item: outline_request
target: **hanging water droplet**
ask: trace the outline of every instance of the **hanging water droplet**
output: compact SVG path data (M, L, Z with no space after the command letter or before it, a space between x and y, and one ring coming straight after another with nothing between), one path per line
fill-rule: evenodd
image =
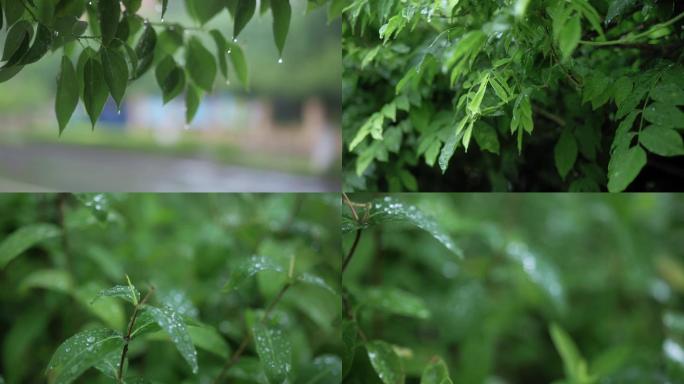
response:
M278 64L282 64L283 63L283 59L281 58L278 59Z
M232 53L232 49L229 48L227 51L228 54L231 54Z
M59 31L55 31L54 34L55 36L59 36Z
M234 37L232 41L235 43L237 43L237 37Z
M161 17L161 23L164 23L165 22L163 17L162 19Z
M88 5L92 6L92 1L90 1L89 0Z

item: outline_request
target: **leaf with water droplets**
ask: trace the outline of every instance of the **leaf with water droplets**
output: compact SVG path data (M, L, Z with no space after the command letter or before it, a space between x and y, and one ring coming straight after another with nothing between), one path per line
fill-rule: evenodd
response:
M53 384L70 383L76 379L89 368L101 361L113 351L122 349L124 341L120 334L112 330L101 328L95 329L87 330L77 334L66 340L57 350L52 357L48 366L47 371L48 381Z
M430 316L430 312L424 303L423 299L408 292L396 288L382 287L365 288L362 295L358 297L364 297L364 304L374 309L393 314L418 318L425 319Z
M343 226L343 232L347 232L352 229L362 228L373 225L378 225L387 222L403 222L411 224L427 232L444 245L448 249L459 257L463 257L463 252L454 242L451 238L437 223L433 218L429 216L413 205L404 203L392 197L387 196L382 199L378 199L372 202L370 210L368 214L368 219L354 226L347 225ZM363 217L363 213L359 215ZM349 216L349 214L344 215Z
M420 384L453 384L453 383L449 376L448 369L444 360L439 357L434 357L425 368L422 374Z
M6 264L25 251L36 244L45 240L59 236L61 232L59 228L52 224L35 224L23 227L17 230L5 238L0 245L0 268L4 268Z
M339 291L325 280L321 277L314 275L310 273L302 273L296 277L296 280L303 283L321 288L335 295L339 295Z
M228 282L224 285L224 290L229 291L235 290L245 283L246 280L262 271L284 272L283 268L272 260L264 256L259 256L255 255L241 262L232 269Z
M390 344L377 340L368 342L365 346L372 366L384 384L403 384L405 380L404 370L400 359Z
M519 265L531 281L547 294L557 309L563 310L565 307L565 298L563 285L561 283L559 273L554 266L534 253L529 250L526 245L516 242L512 242L506 248L506 256Z
M292 350L291 343L287 336L281 329L275 328L269 328L266 324L258 323L253 326L253 332L257 353L260 359L265 372L271 384L281 384L287 380L291 370L292 360Z
M98 300L100 298L104 296L109 297L118 297L123 299L134 304L138 302L140 298L140 294L138 290L134 288L133 292L129 286L118 285L107 289L101 290L95 298L91 302L91 304Z
M298 382L310 384L336 384L342 382L342 362L339 356L326 354L317 357L300 371L297 376Z
M111 204L110 200L106 194L100 193L82 193L78 194L75 194L76 198L84 205L89 208L93 216L100 222L106 222L109 217L111 209Z
M118 368L120 363L121 351L117 349L110 352L94 365L96 369L109 378L116 379L116 375L118 374ZM128 379L126 382L128 383Z
M273 27L274 39L280 55L282 56L282 54L287 37L290 24L291 14L291 8L289 0L271 0L271 9L273 17Z
M191 367L193 373L197 373L198 370L197 355L196 351L182 317L174 310L167 306L160 308L148 306L145 311L149 313L155 321L163 330L167 332L178 350Z

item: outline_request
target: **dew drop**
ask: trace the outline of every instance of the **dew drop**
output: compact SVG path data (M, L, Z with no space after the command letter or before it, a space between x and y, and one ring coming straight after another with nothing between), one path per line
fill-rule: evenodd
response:
M92 1L90 1L89 0L88 5L92 6Z
M232 49L229 48L227 51L228 54L231 54L232 53Z
M164 23L165 22L164 18L161 18L161 23Z
M118 109L117 111L117 115L118 113L120 116L121 112L121 109Z
M281 58L278 59L278 64L282 64L283 63L283 59Z
M235 43L237 43L237 37L234 37L232 41Z

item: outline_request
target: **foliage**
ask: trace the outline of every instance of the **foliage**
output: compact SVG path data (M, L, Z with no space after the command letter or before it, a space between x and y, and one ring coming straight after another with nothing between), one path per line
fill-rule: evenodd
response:
M341 382L341 344L337 331L341 316L339 279L340 206L335 196L258 195L58 195L6 195L0 198L0 260L0 320L2 352L1 381L6 383L41 382L59 383L235 382L264 384L305 383L333 384Z
M426 194L391 197L392 204L408 211L421 212L423 224L438 228L463 251L460 257L408 219L386 216L365 226L375 207L386 205L385 198L358 194L346 197L343 216L358 227L344 226L343 247L346 253L343 271L343 382L392 384L411 383L563 383L567 384L683 382L684 378L684 314L682 304L684 289L684 214L684 201L679 195L538 195Z
M638 189L672 189L671 176L681 177L681 162L670 157L684 155L681 131L684 126L684 55L684 3L673 0L544 0L477 1L471 0L353 0L343 11L343 106L345 189L349 191L380 190L398 191L405 190L515 190L622 191L631 185Z
M46 0L2 0L0 4L0 28L7 28L0 70L0 83L9 80L27 66L39 61L50 51L64 51L57 83L55 107L60 133L65 129L80 100L83 104L94 128L109 96L120 106L130 83L138 79L154 67L155 76L165 103L185 93L187 124L193 120L203 96L212 92L219 73L228 80L229 60L237 77L245 88L249 87L249 70L242 47L238 39L240 33L256 13L256 0L184 0L185 10L201 27L194 27L164 20L169 4L168 0L159 0L160 22L152 21L140 16L142 0L70 0L66 1ZM282 56L290 25L291 11L290 0L260 1L259 14L270 12L273 18L274 42ZM233 19L232 37L228 40L220 30L205 31L204 25L219 14L227 10ZM340 9L340 0L307 0L309 10L328 4L330 20L336 18ZM216 47L207 48L199 37L211 38ZM181 2L173 2L171 6L182 6Z

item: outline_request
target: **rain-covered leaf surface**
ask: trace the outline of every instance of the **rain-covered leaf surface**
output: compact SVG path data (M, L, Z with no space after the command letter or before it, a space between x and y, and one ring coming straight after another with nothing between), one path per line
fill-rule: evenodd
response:
M369 341L365 346L369 359L375 371L384 384L403 384L405 380L404 370L400 359L390 344L382 341Z
M96 296L91 303L97 300L102 297L116 297L121 298L131 303L137 303L140 299L140 293L134 287L132 291L130 286L117 285L113 287L102 290Z
M155 321L169 336L171 340L191 368L193 373L197 373L198 370L197 353L193 344L192 339L182 318L181 315L168 306L164 306L160 308L149 306L144 310L148 312Z
M363 300L363 304L371 308L388 313L424 319L430 317L430 312L421 298L408 292L396 288L384 287L380 288L374 287L365 289L362 296L365 296Z
M104 358L114 350L120 350L123 344L123 338L117 332L107 329L97 329L87 330L79 333L66 340L55 352L47 367L47 374L49 382L54 384L74 382L81 374Z
M440 226L435 219L425 213L417 207L390 196L383 197L385 198L375 200L369 203L369 209L361 208L357 208L360 221L353 220L349 208L345 208L345 212L343 224L343 232L348 232L360 228L394 222L401 223L407 223L415 226L427 232L446 247L449 251L462 258L463 253L453 240Z
M284 272L284 268L266 256L262 256L254 255L240 262L232 269L227 282L224 287L225 290L230 291L238 288L246 282L251 277L262 271Z
M539 286L550 298L559 309L564 309L565 305L565 298L564 289L560 279L560 274L550 263L533 252L524 244L516 242L512 242L506 248L506 254L511 260L519 265L532 282Z
M262 323L257 323L252 328L257 353L261 360L263 369L271 384L274 384L287 382L292 368L292 348L291 343L286 332L278 328L274 328Z

